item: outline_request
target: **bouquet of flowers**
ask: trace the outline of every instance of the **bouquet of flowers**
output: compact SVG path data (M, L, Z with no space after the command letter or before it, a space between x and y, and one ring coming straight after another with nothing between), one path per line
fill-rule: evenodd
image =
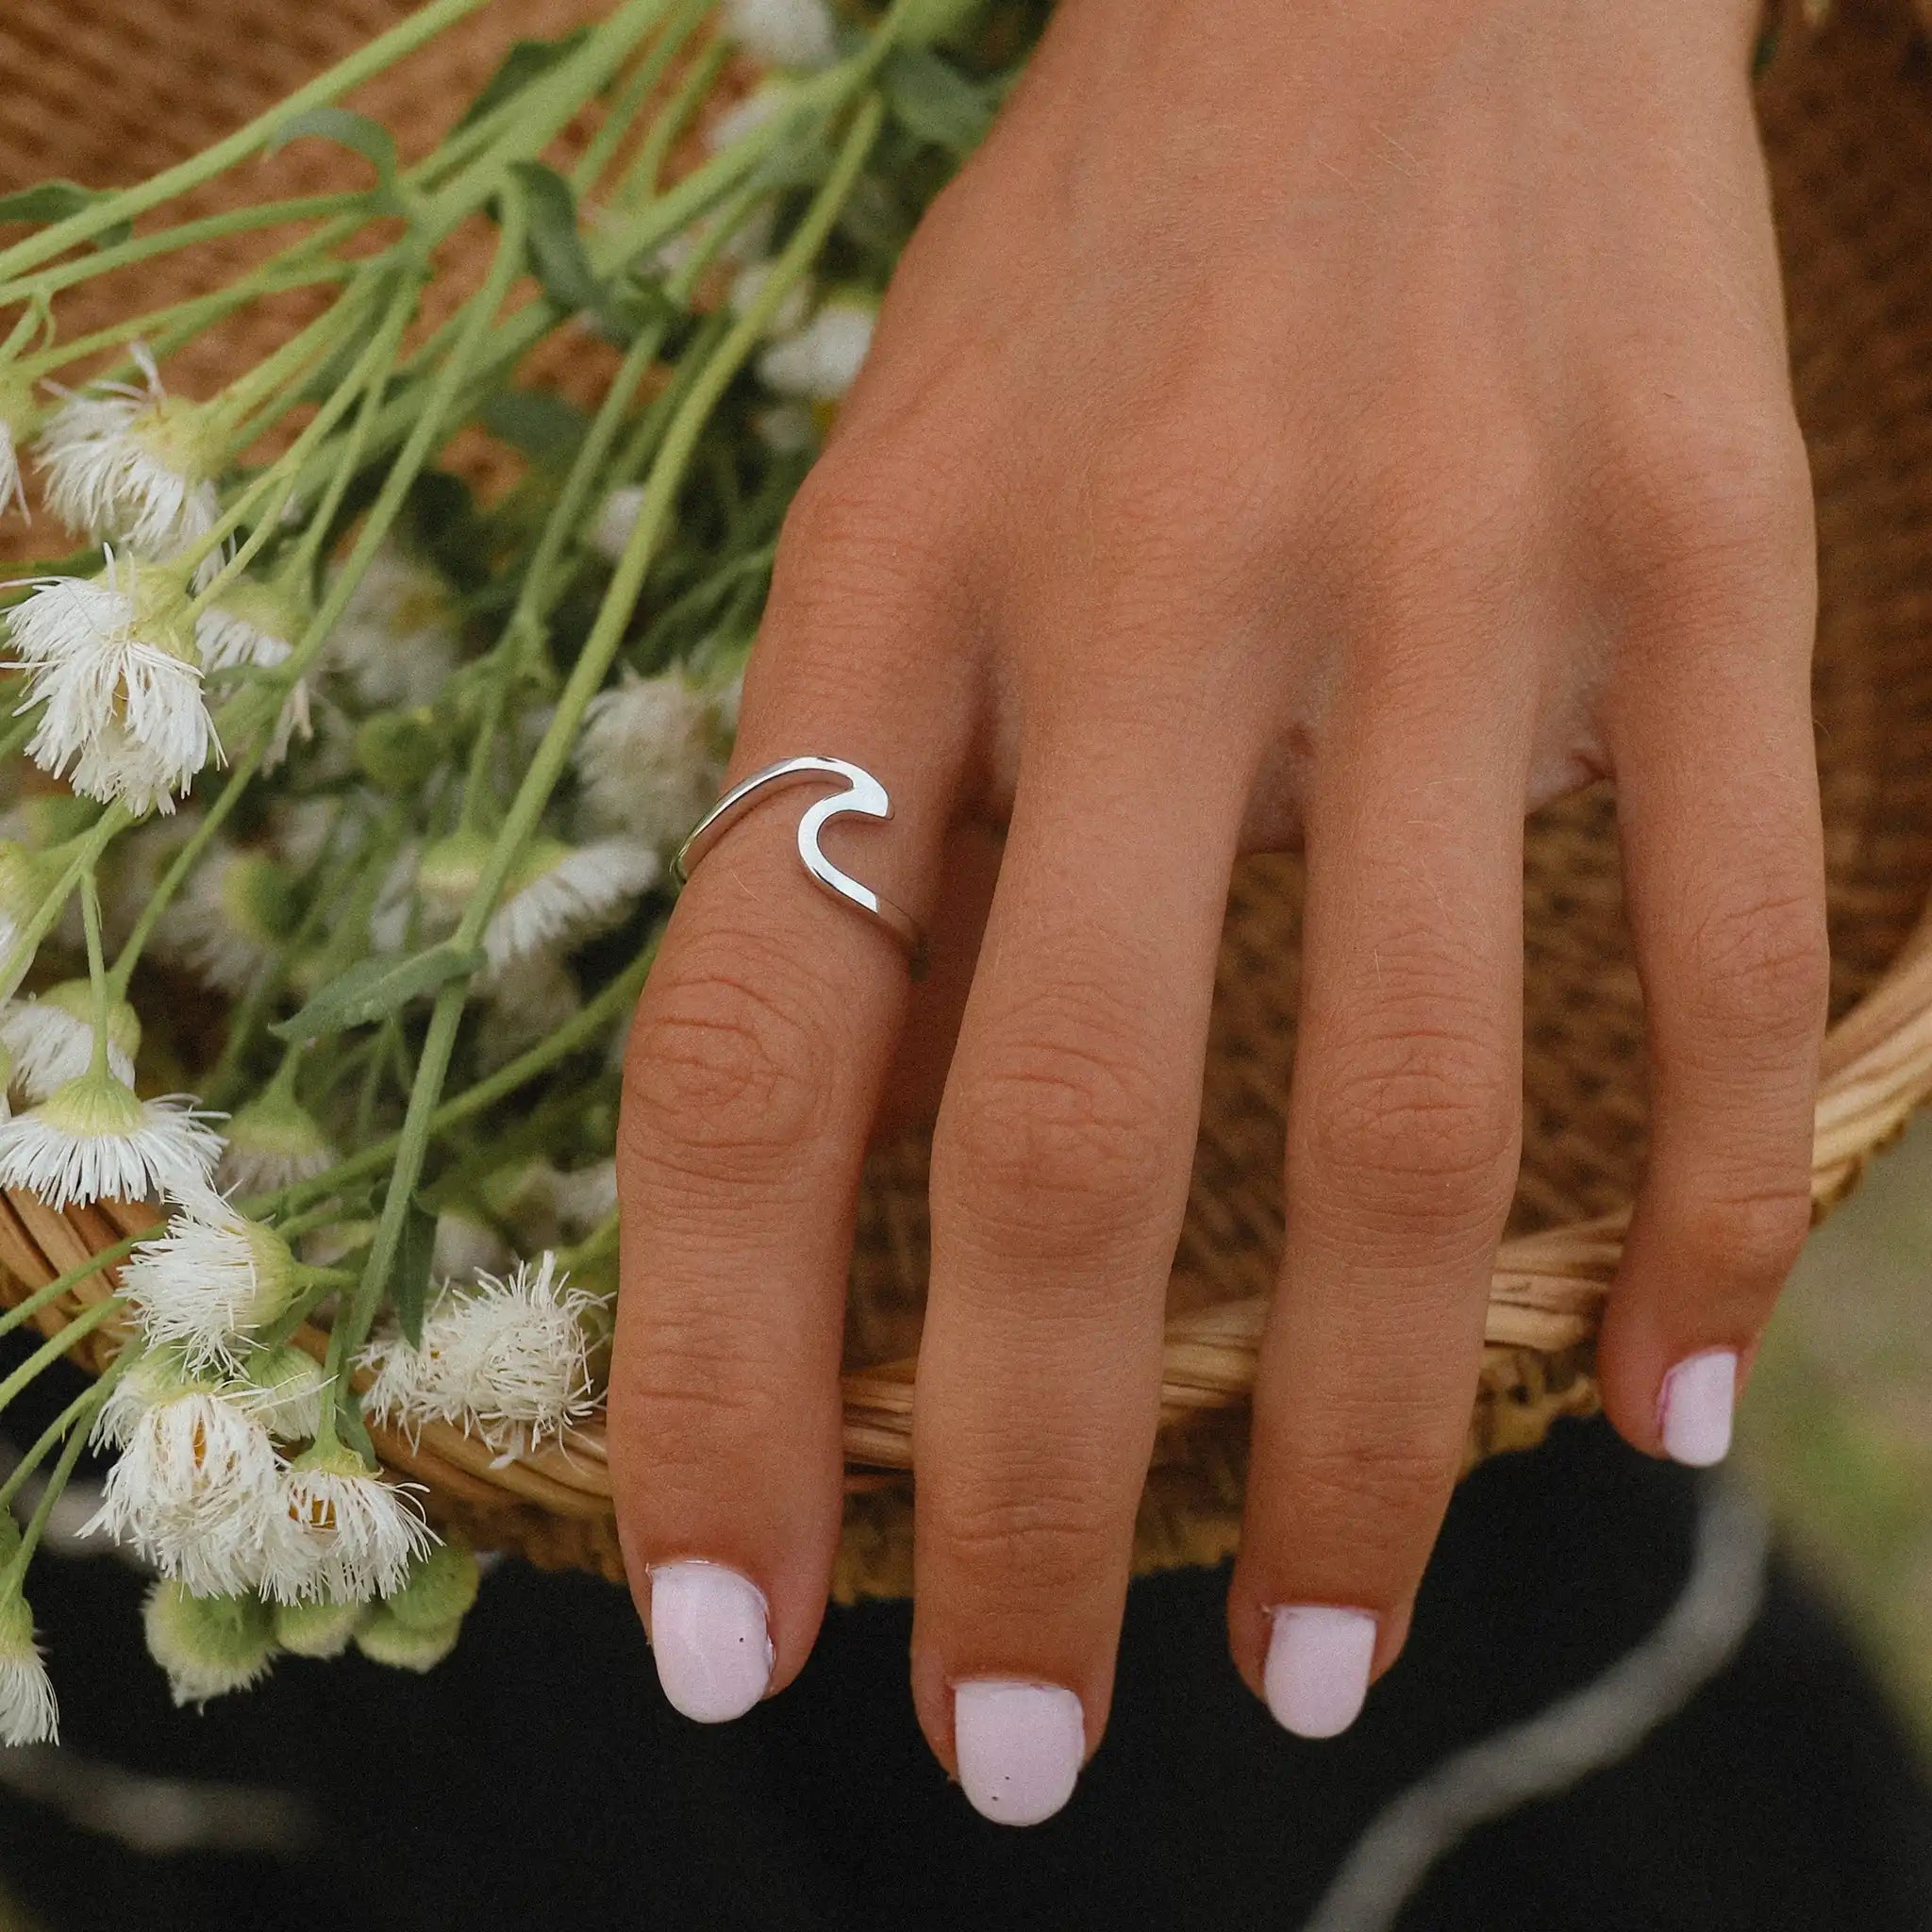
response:
M1025 7L903 0L879 18L799 0L622 0L599 25L514 49L441 142L416 158L341 98L488 2L440 0L199 158L119 192L54 182L1 199L0 362L0 506L72 535L0 594L6 791L0 861L0 1184L58 1210L98 1201L151 1204L158 1218L0 1313L14 1331L92 1276L115 1282L0 1381L0 1406L104 1324L121 1345L0 1484L5 1506L40 1482L29 1522L0 1507L0 1738L52 1739L57 1716L25 1589L50 1511L89 1442L117 1451L90 1526L152 1567L148 1643L184 1702L249 1685L284 1651L427 1668L449 1651L477 1583L475 1555L432 1532L415 1496L380 1468L366 1426L457 1425L506 1458L560 1441L596 1407L615 1289L614 1121L621 1041L667 906L666 853L715 795L782 513L867 345L878 291L922 206L984 128L1033 27ZM72 291L172 253L249 242L249 264L206 293L74 334ZM170 358L253 307L294 302L298 320L213 396L176 393ZM242 169L297 141L350 149L358 184L335 193L248 201ZM596 380L571 395L529 379L544 353ZM166 221L169 208L211 182L230 188L220 211Z

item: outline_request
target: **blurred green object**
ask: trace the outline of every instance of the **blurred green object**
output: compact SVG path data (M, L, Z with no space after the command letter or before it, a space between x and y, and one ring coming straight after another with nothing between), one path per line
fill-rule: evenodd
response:
M1932 1753L1932 1118L1921 1118L1897 1149L1874 1162L1860 1193L1814 1234L1760 1354L1740 1422L1740 1463L1771 1502L1789 1547L1840 1605L1926 1747Z

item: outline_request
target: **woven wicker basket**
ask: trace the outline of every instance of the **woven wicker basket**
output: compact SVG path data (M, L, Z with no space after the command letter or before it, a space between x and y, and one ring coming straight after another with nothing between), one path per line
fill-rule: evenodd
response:
M1820 497L1823 610L1815 692L1830 874L1833 998L1814 1152L1814 1202L1828 1210L1932 1087L1932 64L1905 0L1839 0L1830 25L1786 45L1760 85L1791 305L1793 367ZM1515 1209L1494 1279L1470 1458L1538 1441L1554 1416L1591 1408L1591 1343L1643 1152L1642 1008L1620 907L1613 802L1598 790L1539 813L1527 839L1525 1147ZM1170 1297L1162 1440L1141 1518L1140 1566L1213 1559L1231 1546L1239 1517L1242 1407L1280 1241L1284 1102L1292 1050L1300 870L1292 858L1244 865L1229 902L1193 1190ZM116 184L190 154L406 11L403 0L7 0L0 11L0 192L49 175ZM924 1144L915 1137L876 1154L860 1219L848 1330L845 1428L851 1494L841 1594L896 1593L909 1579L908 1412L926 1254ZM601 1429L591 1424L547 1452L499 1467L480 1444L432 1426L418 1444L378 1437L386 1459L427 1487L432 1514L485 1544L620 1574ZM501 0L355 103L423 136L452 116L515 37L552 33L597 11L595 0ZM110 1204L59 1215L17 1193L0 1207L0 1292L16 1299L150 1218ZM204 342L175 365L185 387L212 386L261 344L230 335ZM158 265L141 292L148 304L179 296L232 264L206 255ZM328 186L328 158L293 151L266 165L293 192ZM50 1334L109 1285L99 1277L40 1320ZM110 1323L75 1348L93 1367L118 1344Z

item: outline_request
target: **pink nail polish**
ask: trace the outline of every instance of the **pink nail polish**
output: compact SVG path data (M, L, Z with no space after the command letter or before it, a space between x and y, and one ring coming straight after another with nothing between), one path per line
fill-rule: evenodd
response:
M762 1698L770 1683L774 1659L764 1596L749 1580L727 1567L689 1559L651 1569L651 1641L661 1687L674 1708L698 1723L718 1724L741 1717Z
M1689 1357L1673 1368L1664 1378L1659 1400L1659 1425L1663 1450L1675 1461L1692 1467L1708 1467L1724 1460L1730 1446L1736 1396L1738 1357L1732 1350L1714 1350Z
M1059 1687L1008 1680L974 1680L955 1687L955 1741L961 1785L974 1808L992 1822L1012 1825L1035 1824L1058 1812L1072 1794L1084 1760L1084 1715L1076 1694Z
M1377 1630L1376 1619L1366 1611L1331 1606L1289 1606L1276 1608L1264 1672L1266 1699L1273 1716L1288 1730L1306 1739L1326 1739L1345 1731L1358 1714L1366 1697Z

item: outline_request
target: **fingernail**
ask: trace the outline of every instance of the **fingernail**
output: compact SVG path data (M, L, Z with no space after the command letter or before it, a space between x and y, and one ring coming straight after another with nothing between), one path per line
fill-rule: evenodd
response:
M1679 1463L1693 1467L1708 1467L1724 1459L1730 1446L1736 1393L1738 1357L1734 1351L1714 1350L1690 1357L1674 1367L1664 1378L1660 1398L1660 1432L1665 1454Z
M1078 1697L1064 1688L1014 1681L980 1680L958 1684L955 1690L955 1740L961 1786L979 1814L1002 1824L1029 1826L1058 1812L1072 1794L1084 1759L1084 1717Z
M671 1706L688 1718L708 1724L741 1717L762 1698L769 1685L774 1660L764 1596L747 1578L725 1567L694 1559L664 1565L651 1570L651 1641L660 1683Z
M1325 1606L1291 1606L1276 1608L1264 1673L1265 1698L1274 1716L1288 1731L1307 1739L1327 1739L1346 1730L1359 1713L1366 1696L1377 1629L1375 1618L1363 1610Z

